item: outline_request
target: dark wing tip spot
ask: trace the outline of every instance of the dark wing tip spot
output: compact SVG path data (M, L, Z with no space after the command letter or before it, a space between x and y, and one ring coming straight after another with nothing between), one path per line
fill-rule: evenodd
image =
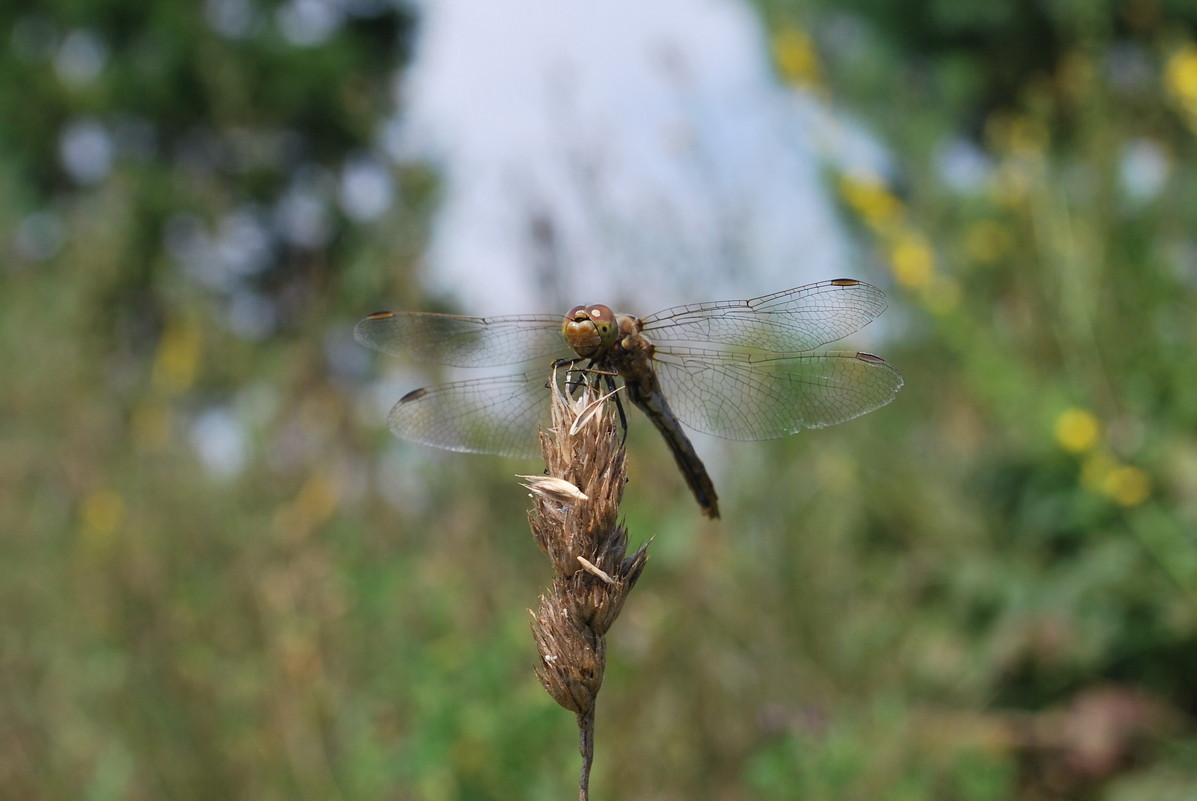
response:
M427 393L427 388L422 387L409 392L400 398L399 402L400 404L414 401L424 397Z
M394 312L388 311L377 311L366 316L365 320L387 319L395 316Z
M843 278L830 280L830 284L834 286L845 287L858 286L861 282L855 279Z
M881 357L865 352L857 352L856 358L861 361L872 364L887 364L887 362Z

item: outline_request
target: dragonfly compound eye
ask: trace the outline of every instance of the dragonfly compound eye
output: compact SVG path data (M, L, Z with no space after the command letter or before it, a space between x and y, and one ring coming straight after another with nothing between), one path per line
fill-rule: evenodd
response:
M607 306L595 305L574 307L566 315L563 322L562 333L568 345L581 357L592 358L598 355L612 345L617 333L615 323L614 314Z

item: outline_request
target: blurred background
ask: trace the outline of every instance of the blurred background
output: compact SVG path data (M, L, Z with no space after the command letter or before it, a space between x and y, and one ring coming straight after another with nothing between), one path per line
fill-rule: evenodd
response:
M1197 799L1197 9L1182 0L1018 2L902 0L662 0L658 3L447 0L206 0L194 3L34 0L4 5L0 81L0 415L0 797L16 799L556 799L574 796L578 764L575 722L538 687L526 612L551 577L525 526L528 501L514 474L538 472L537 463L435 452L394 439L384 425L389 404L437 373L366 351L351 339L354 321L382 307L483 314L554 312L595 300L643 314L674 304L761 294L846 275L886 287L892 306L851 344L887 356L907 378L895 404L845 425L762 444L695 438L720 490L724 519L703 520L659 439L634 415L624 513L635 544L654 536L647 569L611 634L597 733L594 799Z

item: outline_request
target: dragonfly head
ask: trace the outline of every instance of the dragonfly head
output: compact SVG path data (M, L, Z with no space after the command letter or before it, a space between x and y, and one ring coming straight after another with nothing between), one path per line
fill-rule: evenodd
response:
M593 358L610 348L615 342L618 336L618 326L615 314L609 307L602 305L576 306L564 316L562 331L565 341L582 358Z

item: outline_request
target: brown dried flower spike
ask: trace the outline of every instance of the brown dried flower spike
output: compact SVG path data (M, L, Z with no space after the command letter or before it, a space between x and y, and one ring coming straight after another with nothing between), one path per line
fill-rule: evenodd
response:
M647 543L627 557L628 532L616 519L626 477L626 456L606 397L588 387L572 397L563 392L553 374L552 428L540 434L547 467L547 476L522 476L533 493L534 505L529 514L530 528L539 547L551 561L556 575L533 617L532 627L539 653L537 675L545 689L560 705L577 714L583 760L579 797L585 801L593 755L594 702L602 683L605 663L605 634L621 611L623 603L642 571L647 557Z

